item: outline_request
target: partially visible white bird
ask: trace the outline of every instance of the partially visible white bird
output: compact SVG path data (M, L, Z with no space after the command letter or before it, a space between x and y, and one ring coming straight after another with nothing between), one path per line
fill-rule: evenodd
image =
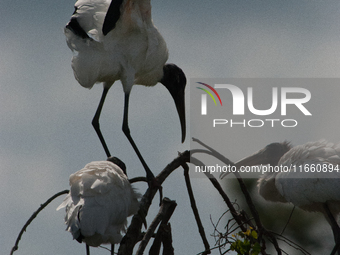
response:
M126 232L127 217L137 213L139 206L138 199L141 195L132 188L126 176L125 164L117 158L112 157L105 161L95 161L88 164L83 168L70 176L70 191L64 200L57 210L66 207L65 224L68 226L66 230L70 232L77 241L86 243L87 251L89 255L89 246L97 247L102 244L112 243L112 248L111 252L113 255L114 249L114 244L120 243L122 236L122 232Z
M108 157L110 157L110 153L100 129L99 118L106 96L110 88L116 80L121 80L125 94L124 113L122 129L135 151L146 171L148 180L152 180L154 176L145 162L130 134L128 123L128 115L129 97L133 84L148 86L153 86L160 82L166 87L174 99L181 123L182 135L182 142L184 142L186 133L184 92L186 84L186 78L184 72L177 66L173 64L165 64L168 58L168 51L165 41L154 25L151 18L151 7L150 0L78 0L75 5L75 10L70 21L65 28L68 47L77 54L72 58L72 66L76 80L84 87L89 89L96 83L103 82L103 93L92 123Z
M306 211L314 211L323 213L332 228L336 245L333 250L334 255L336 251L340 254L340 229L336 221L337 217L340 212L340 144L336 144L330 143L324 140L314 142L310 142L292 148L288 142L268 144L265 148L254 154L237 162L238 167L270 164L272 166L280 166L273 172L266 172L258 181L259 194L267 200L275 202L291 203Z

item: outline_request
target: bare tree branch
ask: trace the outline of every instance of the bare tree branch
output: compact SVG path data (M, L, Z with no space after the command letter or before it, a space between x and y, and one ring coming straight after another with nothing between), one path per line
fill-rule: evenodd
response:
M226 203L233 217L236 221L239 226L241 227L242 231L246 231L247 230L238 214L229 198L224 191L217 180L216 180L214 176L207 172L205 172L205 174L220 194ZM191 163L192 163L196 165L204 166L204 164L196 158L192 157L191 158Z
M177 205L177 203L167 198L164 198L161 206L159 212L151 224L149 228L145 234L140 244L139 248L137 252L137 255L142 255L150 239L154 233L159 223L164 220L167 223L173 213Z
M217 227L224 213L214 226L214 236L217 240L215 247L211 248L208 241L200 218L190 180L188 163L204 166L203 162L194 157L190 158L190 154L203 153L214 157L229 165L234 166L235 164L218 152L197 139L192 139L207 149L197 149L181 153L156 176L157 182L161 185L170 174L180 166L184 167L184 175L192 209L205 249L201 254L210 254L212 249L218 249L221 255L222 249L227 244L235 241L229 236L239 228L244 232L249 231L249 227L258 233L258 238L254 239L256 243L261 244L261 254L267 254L265 240L270 241L274 246L278 255L283 254L278 244L277 239L287 243L306 254L309 254L305 250L281 235L269 231L263 226L258 213L247 188L238 172L234 173L238 181L243 194L250 209L251 215L250 219L246 213L235 207L214 176L208 172L203 172L207 177L226 203L233 218L228 221L227 227L227 234L217 231ZM174 249L172 245L171 226L168 222L177 204L169 199L164 198L158 214L153 221L144 235L141 232L143 223L146 223L145 216L147 215L153 199L158 190L157 186L151 186L146 191L141 200L139 212L133 216L131 223L127 231L120 244L118 254L123 255L129 255L133 253L133 249L137 242L141 241L137 254L139 255L143 254L151 237L155 237L153 244L149 252L150 255L156 255L160 253L161 243L163 243L163 255L174 255ZM38 214L52 201L59 196L69 193L69 190L65 190L54 195L38 208L32 215L21 230L10 254L11 255L18 249L18 245L21 238L26 229ZM146 181L145 177L138 177L130 180L131 184L138 181ZM156 234L154 234L158 225L160 225ZM228 253L229 249L224 253Z
M189 196L191 205L193 212L198 228L200 234L204 245L205 247L205 251L203 254L203 255L212 253L210 251L210 246L207 240L205 233L204 228L201 221L194 196L194 195L191 184L189 174L189 168L187 164L183 164L185 180Z
M174 255L174 249L172 245L172 234L171 227L170 223L164 224L164 226L162 221L161 227L160 225L162 231L162 235L163 251L163 255Z
M135 177L130 179L129 180L129 181L131 184L137 182L144 182L148 183L147 178L145 177Z
M25 224L21 230L16 240L15 244L12 249L10 255L12 255L17 249L18 251L18 245L24 232L26 231L26 229L30 224L43 209L51 202L56 198L69 192L69 190L64 190L54 195L50 198L44 203L39 207L37 211L35 211Z
M168 255L174 254L174 250L172 246L171 226L168 222L174 211L177 205L178 204L174 201L169 200L168 203L171 203L165 214L159 227L152 246L151 247L149 251L149 255L156 255L160 254L160 251L161 243L163 243L163 254L170 254Z
M261 238L264 233L267 237L273 244L278 254L278 255L282 255L281 249L280 249L276 239L272 234L272 233L264 228L261 221L255 206L247 189L241 177L238 172L234 173L239 183L241 189L245 197L246 201L253 216L256 224L259 230L259 240L263 242L262 249L262 254L266 254L265 249L266 249L265 244L265 240ZM212 153L208 153L208 154L212 155L226 164L229 165L235 166L235 164L224 156L212 148L200 141L199 139L193 138L193 141L197 142L210 151ZM239 222L237 223L241 226ZM237 219L234 216L235 220Z
M282 241L284 242L295 249L300 251L304 254L306 255L310 255L311 254L302 247L296 243L283 236L282 234L278 234L278 233L271 232L272 234L277 236L277 239Z
M147 189L141 200L140 207L140 213L133 216L131 223L128 229L126 234L121 241L118 253L120 255L128 255L132 254L134 246L140 239L141 233L141 229L143 222L141 215L147 215L150 206L152 202L152 200L155 195L157 191L157 187L152 187ZM186 151L182 153L163 169L160 174L156 178L161 185L167 177L176 169L184 163L190 161L190 151Z

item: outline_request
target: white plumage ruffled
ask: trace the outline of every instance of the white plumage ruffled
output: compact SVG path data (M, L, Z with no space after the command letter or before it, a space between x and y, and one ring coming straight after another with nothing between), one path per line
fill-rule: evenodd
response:
M260 195L267 200L277 202L289 202L307 211L317 211L324 212L323 204L326 202L333 215L337 215L340 211L340 144L336 144L330 143L324 140L311 142L293 147L280 158L276 165L281 167L285 167L286 171L267 172L258 180L258 186ZM255 157L266 157L265 155L274 153L266 150L269 146L264 149Z
M84 241L88 245L96 247L104 243L119 243L122 238L122 232L126 232L127 217L138 212L139 205L138 198L141 196L131 186L124 172L114 163L107 161L96 161L88 164L82 169L70 176L70 191L63 202L56 210L66 207L65 223L67 226L67 231L71 232L74 239L80 242Z
M324 140L314 142L311 142L291 148L285 143L276 143L268 145L257 153L243 160L243 163L247 163L251 165L268 163L267 159L271 157L280 158L274 164L281 168L271 172L267 172L258 180L258 186L260 195L267 200L277 202L290 202L296 206L306 211L322 212L332 229L335 243L339 245L340 229L337 220L340 210L340 144L336 144L330 143ZM335 245L332 254L336 251L340 255L340 250Z
M151 17L151 9L150 0L124 0L120 8L120 17L116 24L114 29L104 36L102 30L105 17L111 1L107 0L78 0L75 5L76 11L72 16L77 22L88 38L80 36L66 26L65 30L65 34L69 48L76 53L72 60L72 66L76 80L84 87L91 88L95 83L104 82L106 86L110 86L117 80L121 80L124 88L124 92L129 92L134 84L139 84L147 86L153 86L163 78L163 67L168 58L168 51L164 39L153 24Z
M313 142L309 142L305 144L294 147L282 157L278 163L279 166L296 166L296 172L279 173L275 179L275 184L280 194L286 198L288 202L290 202L308 211L322 211L322 205L319 204L329 201L338 208L332 210L336 215L340 210L340 144L336 144L330 143L324 140ZM307 173L304 169L309 169ZM311 167L316 168L312 171ZM333 171L330 169L339 169Z

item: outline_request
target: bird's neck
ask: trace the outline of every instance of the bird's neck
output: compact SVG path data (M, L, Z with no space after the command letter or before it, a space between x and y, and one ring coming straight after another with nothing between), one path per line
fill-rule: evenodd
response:
M127 0L123 2L124 8L124 14L132 18L134 16L130 16L132 15L139 14L144 22L152 21L151 20L151 5L150 0Z

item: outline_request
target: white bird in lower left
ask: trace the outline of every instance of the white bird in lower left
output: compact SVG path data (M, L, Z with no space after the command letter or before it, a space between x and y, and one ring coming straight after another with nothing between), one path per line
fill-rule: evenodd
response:
M126 232L127 221L127 217L137 213L139 206L138 198L142 196L133 189L127 178L125 164L117 158L112 157L105 161L95 161L88 164L82 169L71 175L69 180L70 184L70 191L62 203L56 210L66 207L65 225L67 225L67 229L79 243L85 242L86 246L87 254L89 254L89 246L97 247L102 244L112 243L111 255L114 251L114 244L121 242L122 236L122 232Z

